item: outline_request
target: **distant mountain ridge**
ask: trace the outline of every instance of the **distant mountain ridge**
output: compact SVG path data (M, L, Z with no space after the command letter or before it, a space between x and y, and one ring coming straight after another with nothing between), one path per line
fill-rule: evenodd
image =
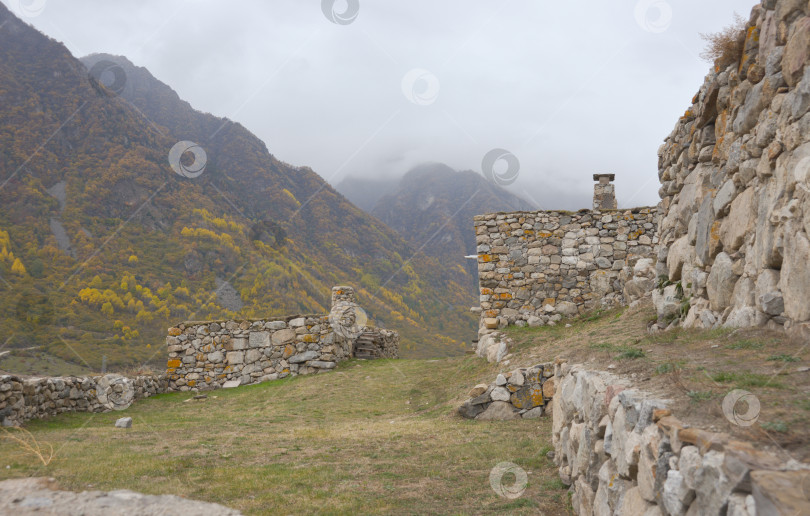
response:
M476 254L476 240L472 222L474 215L500 211L528 211L538 209L531 203L486 180L481 174L471 171L456 171L446 165L438 163L428 163L414 168L401 179L395 191L381 198L370 212L397 231L415 247L445 264L466 270L472 277L468 284L477 285L477 271L474 263L466 261L463 256Z
M162 361L165 328L180 320L323 312L328 310L331 285L355 284L359 300L375 324L398 329L403 337L403 356L435 356L462 353L461 341L476 325L466 310L475 299L454 277L455 271L418 252L393 230L350 203L309 168L291 166L274 158L264 143L238 123L196 111L169 87L123 57L97 54L78 61L61 45L16 18L0 3L0 205L0 338L14 349L37 344L49 354L99 370L103 354L112 367ZM208 162L198 178L180 177L169 165L169 150L182 139L204 147Z

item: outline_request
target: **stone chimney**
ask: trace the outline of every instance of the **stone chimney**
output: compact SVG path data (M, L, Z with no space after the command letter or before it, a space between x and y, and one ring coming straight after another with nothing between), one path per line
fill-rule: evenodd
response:
M353 304L355 303L355 293L353 288L349 286L336 286L332 288L332 307L334 307L336 303L341 302L347 302Z
M594 187L593 210L613 210L617 209L617 203L615 195L615 187L612 183L615 179L615 174L594 174L593 178L597 183Z

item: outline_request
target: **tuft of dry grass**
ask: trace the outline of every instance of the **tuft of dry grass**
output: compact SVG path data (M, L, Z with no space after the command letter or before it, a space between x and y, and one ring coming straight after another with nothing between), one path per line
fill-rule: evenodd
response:
M700 37L707 42L707 46L699 56L707 61L714 63L717 68L722 70L733 64L737 64L741 62L743 54L747 30L747 20L735 12L733 23L716 33L701 33Z
M41 445L34 435L29 431L23 428L15 427L8 428L0 427L3 433L0 437L16 444L26 453L35 456L44 466L48 466L54 458L54 450L52 445L46 442ZM43 445L47 447L47 452L43 447Z

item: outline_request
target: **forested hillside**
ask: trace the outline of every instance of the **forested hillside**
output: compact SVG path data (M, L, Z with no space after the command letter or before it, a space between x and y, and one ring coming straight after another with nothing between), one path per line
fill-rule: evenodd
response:
M330 286L345 283L358 287L358 297L373 323L401 331L404 356L447 355L462 352L462 340L472 334L475 322L467 310L476 300L453 269L419 252L394 231L351 204L311 170L288 165L274 158L263 143L238 123L195 111L166 85L124 59L95 55L86 60L87 67L60 45L14 17L0 4L0 276L0 337L9 349L38 346L39 351L97 370L104 354L112 367L134 366L149 360L158 366L165 358L163 344L166 328L179 320L237 317L328 311ZM182 140L194 141L204 149L208 161L199 177L182 177L171 169L168 152Z

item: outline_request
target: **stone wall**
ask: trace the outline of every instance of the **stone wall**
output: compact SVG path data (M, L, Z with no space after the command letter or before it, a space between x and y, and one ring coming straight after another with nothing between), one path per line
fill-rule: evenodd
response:
M168 351L167 374L170 391L202 390L255 383L303 374L309 374L333 370L338 362L354 357L355 346L362 346L365 356L384 358L397 358L399 339L397 332L367 327L365 312L354 303L354 290L350 287L333 287L332 295L333 305L330 315L301 315L246 321L229 320L225 321L185 322L169 329L167 340ZM366 353L369 345L374 352Z
M163 376L139 376L135 378L127 378L119 375L112 374L101 376L73 377L34 377L30 378L11 375L0 376L0 422L4 426L17 425L29 420L43 418L66 412L102 412L125 409L134 401L167 391L167 379Z
M711 72L659 152L660 196L664 216L660 228L659 274L667 275L671 282L680 282L684 295L673 292L658 297L659 316L664 314L681 296L690 303L683 324L688 327L747 326L764 325L783 328L807 338L810 333L810 216L810 67L805 67L810 55L810 9L808 3L791 0L766 0L752 9L742 62Z
M810 514L810 493L802 487L810 485L810 466L759 451L750 444L730 439L728 435L713 433L690 427L671 415L666 402L631 388L628 382L607 373L592 371L563 362L555 365L557 391L552 403L554 456L562 482L573 487L572 505L576 514L605 516L718 515L750 516L769 514Z
M593 211L585 210L574 213L554 211L502 213L475 216L480 294L481 327L493 329L511 324L534 326L557 322L564 316L572 316L603 305L621 301L625 280L632 277L634 264L641 258L653 257L657 239L658 211L654 208L639 208L630 210Z
M554 396L555 384L553 364L547 363L499 374L491 385L479 384L468 393L470 398L459 407L458 413L467 419L488 420L532 419L541 417Z

